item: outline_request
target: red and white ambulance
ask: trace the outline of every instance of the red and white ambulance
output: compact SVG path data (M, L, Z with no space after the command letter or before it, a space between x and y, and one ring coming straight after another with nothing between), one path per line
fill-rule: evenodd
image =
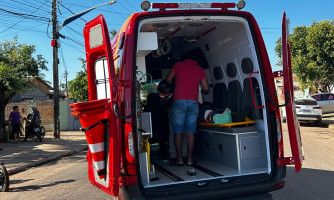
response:
M112 41L109 37L109 33L104 17L100 15L85 25L84 33L87 62L89 97L89 102L103 102L103 106L107 111L100 115L106 120L99 120L93 116L89 119L92 123L89 131L90 143L87 156L89 180L94 186L120 199L219 199L263 193L283 188L286 176L286 165L295 165L295 171L300 172L303 158L302 145L298 121L295 111L290 55L288 23L284 12L282 22L282 51L285 101L284 105L278 105L272 70L265 45L258 25L252 14L241 10L245 3L241 0L237 3L151 3L144 1L141 5L144 11L132 14L124 23ZM197 126L195 150L196 166L174 166L165 160L159 158L156 153L156 145L149 142L152 132L152 118L149 112L143 112L145 97L143 86L165 79L168 72L174 64L186 54L195 54L201 59L200 64L205 70L210 87L209 95L199 95L200 102L208 102L222 109L229 108L234 112L241 112L246 106L251 108L251 115L243 121L226 124L203 123ZM292 156L285 158L283 148L283 137L280 118L279 106L285 106ZM102 130L104 135L102 141L96 142L94 133ZM93 115L96 107L91 106Z

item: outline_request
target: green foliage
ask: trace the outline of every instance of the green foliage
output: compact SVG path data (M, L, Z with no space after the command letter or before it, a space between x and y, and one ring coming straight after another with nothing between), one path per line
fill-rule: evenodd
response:
M29 84L27 80L27 76L38 76L43 75L39 72L42 70L47 70L46 61L41 55L33 56L35 52L35 47L32 45L18 44L16 36L13 41L5 41L2 43L0 43L0 94L2 98L8 100L12 97L17 93L29 87Z
M80 71L76 74L76 78L70 81L69 82L69 89L70 97L75 100L78 101L88 101L88 86L87 73L86 69L85 60L81 58L78 59L82 62L82 66L84 70Z
M313 21L311 27L301 26L294 28L293 32L290 36L292 68L303 88L308 88L310 87L323 92L327 92L333 90L334 76L334 21L324 20L318 23ZM281 37L276 42L275 52L281 58ZM281 59L279 60L277 64L282 65Z
M1 130L4 120L4 116L3 111L9 100L19 92L29 87L30 85L27 78L29 76L39 77L43 75L39 72L42 70L47 70L46 64L47 62L40 54L34 57L35 49L34 45L19 44L15 36L13 41L8 41L0 42L0 114L0 128Z

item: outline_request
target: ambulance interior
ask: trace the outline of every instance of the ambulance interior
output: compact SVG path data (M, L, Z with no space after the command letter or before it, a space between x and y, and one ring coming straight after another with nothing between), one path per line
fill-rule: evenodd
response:
M137 126L140 173L143 186L148 189L174 184L185 184L189 183L206 184L211 181L216 183L225 184L239 180L250 180L268 176L271 172L271 167L267 116L261 73L258 57L249 23L244 18L235 16L175 16L171 17L149 18L139 22L136 58L137 72L137 79L141 85L140 94L141 104L137 106L137 116L140 115ZM211 91L206 95L199 93L199 103L209 102L216 108L223 110L228 108L234 113L240 113L249 106L251 113L240 123L236 122L221 125L212 123L202 123L197 125L197 131L195 137L194 160L195 164L191 166L175 166L168 158L158 155L159 143L152 142L159 132L153 128L157 117L154 113L145 111L145 105L152 103L147 100L148 93L157 93L156 86L160 80L165 79L172 66L188 53L195 54L201 58L200 65L204 68ZM186 147L186 138L183 136L183 147ZM250 80L250 73L260 71L252 75ZM186 148L183 148L183 155L185 155Z

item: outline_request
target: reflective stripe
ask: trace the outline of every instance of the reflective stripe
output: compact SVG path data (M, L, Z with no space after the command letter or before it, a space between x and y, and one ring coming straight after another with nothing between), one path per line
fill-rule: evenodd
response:
M89 143L89 147L92 154L93 153L104 151L104 142L100 142L102 143L90 144Z
M94 162L93 161L94 167L98 170L105 169L105 161L103 160L104 161Z

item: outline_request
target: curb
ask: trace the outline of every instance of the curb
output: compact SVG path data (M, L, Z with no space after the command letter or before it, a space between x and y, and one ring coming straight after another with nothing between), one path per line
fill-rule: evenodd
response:
M39 166L44 164L58 159L62 157L64 157L87 150L88 150L88 146L86 146L84 147L79 148L72 150L66 151L50 157L42 159L38 161L32 162L10 170L8 170L8 174L11 175L24 171L32 167L34 167Z

